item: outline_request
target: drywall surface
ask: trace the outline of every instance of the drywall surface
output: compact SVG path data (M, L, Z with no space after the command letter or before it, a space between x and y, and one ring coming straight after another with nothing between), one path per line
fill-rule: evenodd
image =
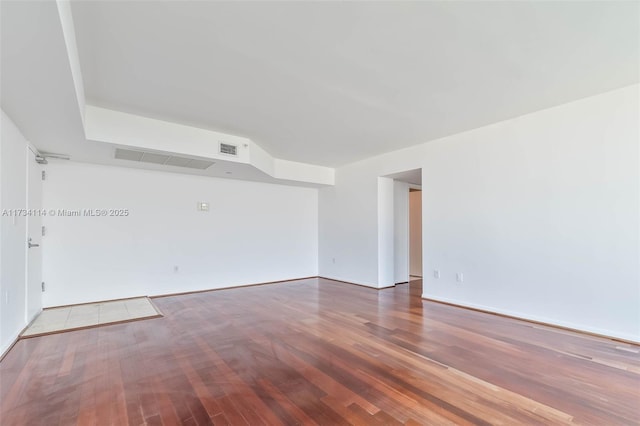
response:
M71 214L78 212L78 216L48 215L45 219L46 228L43 274L48 287L44 295L44 306L51 306L143 295L156 295L298 278L317 275L317 190L313 189L125 168L58 161L51 161L46 169L48 178L44 183L44 206L49 210L64 210ZM84 209L107 211L107 216L86 216ZM198 211L198 202L209 202L209 211Z
M378 236L377 173L366 163L356 163L350 166L336 169L336 186L319 190L319 272L322 277L352 282L373 287L378 287Z
M398 181L394 181L394 211L393 215L394 223L394 279L395 283L407 282L409 275L409 183Z
M387 177L378 177L378 230L378 254L379 258L378 265L378 287L390 287L395 285L395 273L393 260L389 263L380 259L394 259L395 254L394 247L394 212L395 208L394 201L394 180Z
M320 274L377 287L378 255L378 177L422 167L424 297L471 306L632 340L640 340L639 159L639 85L634 85L348 165L336 170L336 186L319 191ZM456 273L464 273L464 282L456 282ZM437 268L442 277L436 280L431 272Z
M26 262L27 216L23 214L17 214L15 210L27 209L27 173L28 145L20 131L6 114L2 110L1 119L0 158L0 209L2 213L0 219L0 355L5 352L21 331L27 324L25 292Z
M248 164L273 177L279 179L325 185L332 185L334 181L334 172L332 168L274 158L257 144L247 138L209 130L98 107L87 104L84 110L86 135L88 140L96 141L168 153L176 153L192 156ZM219 142L234 145L237 150L237 157L219 152Z

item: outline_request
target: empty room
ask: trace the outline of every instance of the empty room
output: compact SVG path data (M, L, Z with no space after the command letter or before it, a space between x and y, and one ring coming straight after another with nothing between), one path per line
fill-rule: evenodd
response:
M43 425L640 425L640 1L214 1L0 0L0 426Z

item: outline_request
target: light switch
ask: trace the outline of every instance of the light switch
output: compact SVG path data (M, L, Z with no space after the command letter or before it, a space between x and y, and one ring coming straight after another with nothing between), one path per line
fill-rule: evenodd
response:
M208 212L209 210L209 203L207 202L198 202L198 210L201 211Z

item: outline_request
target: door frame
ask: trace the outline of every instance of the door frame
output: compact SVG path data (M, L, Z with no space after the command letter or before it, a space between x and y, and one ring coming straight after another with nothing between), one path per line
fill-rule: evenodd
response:
M30 146L27 153L26 178L26 197L28 213L25 230L25 281L24 285L25 293L25 320L28 325L42 310L42 245L42 224L43 220L42 197L42 166L35 160L40 154ZM29 247L30 237L32 245L37 243L38 247Z

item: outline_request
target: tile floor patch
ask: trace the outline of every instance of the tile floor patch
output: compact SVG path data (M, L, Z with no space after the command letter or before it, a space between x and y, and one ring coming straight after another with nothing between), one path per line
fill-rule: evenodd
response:
M43 310L33 323L22 333L21 337L30 337L43 334L68 331L79 328L101 325L106 325L111 323L156 317L161 316L154 306L149 298L145 297L130 299L78 305Z

